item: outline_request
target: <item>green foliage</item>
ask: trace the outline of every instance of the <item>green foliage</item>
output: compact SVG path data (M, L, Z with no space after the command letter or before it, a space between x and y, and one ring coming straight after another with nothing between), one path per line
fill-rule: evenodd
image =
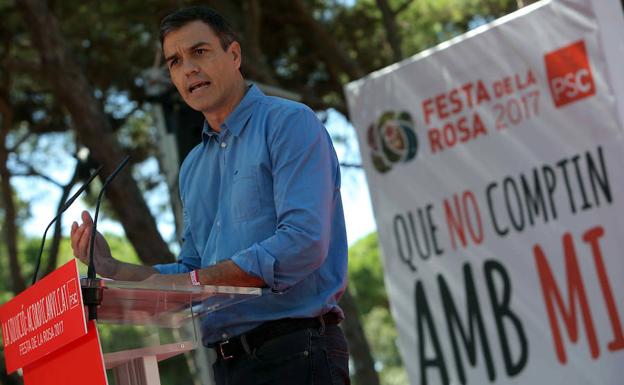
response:
M374 353L377 360L385 366L399 366L402 364L396 343L398 335L391 315L387 308L379 307L374 307L369 313L365 314L365 330L368 341L375 347Z
M389 309L389 304L384 284L383 270L378 241L377 233L371 233L354 244L349 251L349 286L357 302L359 311L363 321L363 327L379 372L381 383L384 385L407 384L407 376L397 346L397 331Z
M512 0L428 0L416 1L396 0L388 2L393 11L399 10L401 6L410 3L395 16L401 42L403 57L408 57L467 31L475 19L492 20L515 10L516 2ZM375 0L359 0L352 6L339 5L329 8L333 17L328 20L328 27L333 35L348 49L349 54L367 73L393 63L391 48L386 39L386 33L381 23L382 16Z
M373 308L378 307L388 309L388 300L384 284L383 269L379 249L377 234L371 233L354 244L349 250L349 284L353 295L357 298L359 311L363 314L368 314Z

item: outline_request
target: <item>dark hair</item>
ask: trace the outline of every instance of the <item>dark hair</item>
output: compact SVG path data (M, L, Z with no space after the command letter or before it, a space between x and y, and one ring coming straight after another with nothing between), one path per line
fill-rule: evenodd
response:
M160 41L162 46L166 35L170 32L174 31L189 23L196 21L201 21L210 26L219 39L224 50L228 48L231 43L238 40L236 35L230 24L219 14L211 8L204 6L194 6L179 9L163 18L160 24Z

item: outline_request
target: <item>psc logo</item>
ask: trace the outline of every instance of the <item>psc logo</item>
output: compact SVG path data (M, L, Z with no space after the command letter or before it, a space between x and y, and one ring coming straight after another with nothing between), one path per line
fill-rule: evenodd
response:
M367 140L368 144L371 149L371 156L374 167L381 173L385 173L391 169L393 163L406 162L412 159L416 156L418 147L418 140L416 134L413 129L413 121L409 113L405 112L385 111L376 122L370 125L367 131Z
M549 53L544 56L549 85L554 103L557 108L584 98L594 95L596 91L591 69L588 58L584 41L582 40L574 43Z

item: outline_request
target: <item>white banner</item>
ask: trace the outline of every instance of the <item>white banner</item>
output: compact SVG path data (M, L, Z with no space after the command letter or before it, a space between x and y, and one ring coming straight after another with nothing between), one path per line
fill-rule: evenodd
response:
M412 384L622 384L624 374L624 132L622 122L624 101L624 56L622 11L618 0L563 0L540 2L416 56L372 74L345 87L352 120L357 130L384 257L386 283L399 333L399 347Z

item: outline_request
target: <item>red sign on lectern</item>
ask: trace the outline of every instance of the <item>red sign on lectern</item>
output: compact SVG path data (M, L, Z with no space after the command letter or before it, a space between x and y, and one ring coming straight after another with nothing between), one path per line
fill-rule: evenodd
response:
M56 270L31 287L14 298L0 308L0 321L2 328L2 337L5 353L7 373L11 373L32 363L52 352L86 334L87 330L82 301L77 261L74 259Z

